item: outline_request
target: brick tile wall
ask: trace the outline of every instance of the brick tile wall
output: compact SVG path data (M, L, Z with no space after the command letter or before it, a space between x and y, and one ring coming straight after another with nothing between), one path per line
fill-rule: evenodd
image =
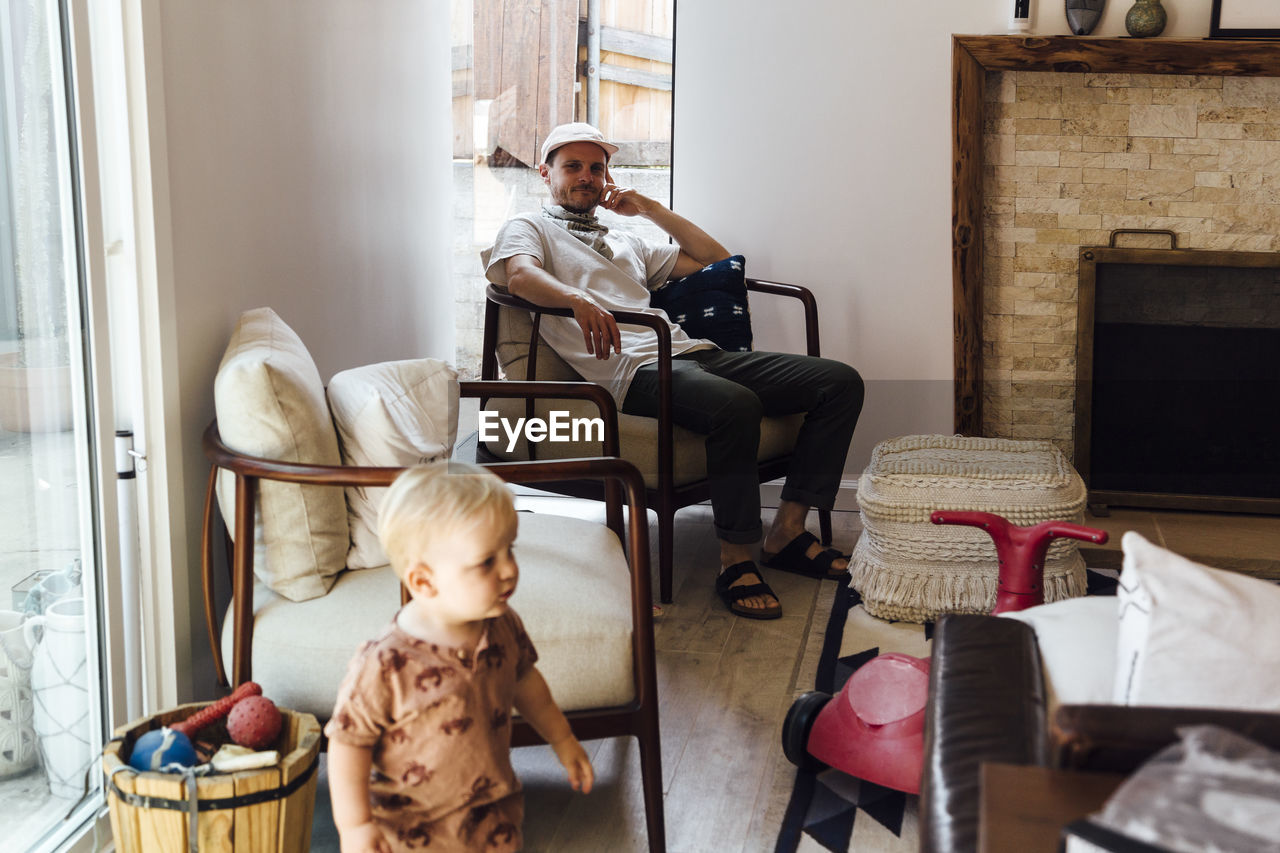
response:
M984 117L984 435L1051 439L1070 455L1072 450L1078 252L1081 246L1106 245L1113 228L1172 229L1181 248L1250 251L1280 251L1280 78L1037 72L989 72ZM1167 238L1125 236L1120 245L1166 247Z

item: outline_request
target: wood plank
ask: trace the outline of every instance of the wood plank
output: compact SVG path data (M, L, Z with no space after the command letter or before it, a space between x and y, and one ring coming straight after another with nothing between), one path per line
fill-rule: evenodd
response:
M279 835L278 850L305 853L310 849L310 837L315 808L316 789L318 774L318 767L305 784L280 802ZM286 786L310 770L319 753L320 727L314 715L288 712L288 730L284 743L291 745L289 752L281 757L281 785Z
M506 16L504 0L487 0L474 5L473 31L474 47L473 58L475 97L481 99L494 99L501 93L503 28Z
M138 839L142 851L185 851L187 847L187 835L188 817L185 812L165 809L147 809L139 815L139 828ZM173 800L180 800L186 797L182 776L149 772L136 775L135 790L137 794Z
M695 722L706 700L705 688L718 669L720 654L669 652L660 653L656 662L660 715L661 760L663 772L662 789L665 795L672 787L685 750L689 744ZM640 770L637 755L636 774Z
M985 763L981 766L979 850L988 853L1017 850L1023 853L1057 853L1061 827L1100 808L1125 778L1124 774L1072 772L1032 766Z
M952 115L953 151L953 207L952 230L955 404L954 429L960 435L982 436L982 315L983 305L982 272L983 260L982 107L984 100L985 72L958 36L953 41L953 111Z
M523 829L525 848L530 851L559 849L554 845L573 798L580 796L568 786L564 770L550 745L515 747L511 753L512 764L524 789L525 803L525 815ZM582 743L595 770L598 766L598 752L603 740L589 740ZM590 798L595 801L594 791Z
M647 32L634 31L611 26L600 26L601 52L613 52L669 64L673 62L673 41L670 37ZM578 43L585 44L587 40L587 21L581 18L578 23Z
M537 59L537 90L528 94L536 101L536 120L531 147L537 153L553 126L573 120L575 99L574 86L578 51L577 32L577 6L555 0L543 0ZM527 162L537 165L536 153L535 159Z
M544 849L548 851L608 851L612 853L643 853L648 850L638 744L634 737L601 739L592 760L596 776L592 793L585 797L572 792L556 834ZM668 841L675 839L668 830Z
M232 853L234 846L233 830L236 810L226 809L201 811L198 822L199 850L204 853ZM201 799L217 799L233 797L235 793L235 784L228 774L210 774L199 781L199 794Z
M705 699L695 721L666 800L667 833L676 850L739 850L745 847L751 829L749 816L753 807L772 792L766 777L780 748L780 712L789 705L791 684L810 609L797 592L788 595L779 587L784 573L771 573L770 583L783 599L784 617L770 621L736 620L718 668L707 681ZM811 599L820 582L787 574L804 584Z
M601 81L611 81L626 85L661 91L673 91L672 78L670 74L628 68L602 62L599 71Z
M1184 74L1218 76L1280 76L1280 53L1274 40L1152 39L1113 38L1080 38L1065 36L986 36L961 35L953 37L955 44L962 47L986 70L1011 70L1110 73Z
M612 27L601 27L601 51L618 52L641 58L669 64L673 63L673 39L646 32L638 32Z
M108 793L110 818L115 848L120 853L145 853L139 836L138 819L138 809L128 805L113 793ZM131 771L112 772L117 768L123 766L120 756L122 743L117 742L108 746L103 758L103 769L107 778L112 780L121 791L128 794L136 793L135 782L137 774Z
M501 73L498 97L505 101L495 130L491 124L490 145L502 148L527 165L537 165L537 147L534 143L538 121L538 75L544 0L506 0L501 43L498 48L501 65ZM477 67L484 62L477 57Z
M272 801L234 809L234 844L236 850L269 851L276 849L279 815L279 801ZM280 772L278 768L263 768L229 774L237 796L273 789L280 787Z

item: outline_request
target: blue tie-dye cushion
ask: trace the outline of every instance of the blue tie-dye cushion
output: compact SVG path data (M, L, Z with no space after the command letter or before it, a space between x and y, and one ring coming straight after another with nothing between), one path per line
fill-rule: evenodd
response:
M752 335L745 280L745 258L739 254L707 266L685 277L671 281L651 294L651 305L662 310L691 337L711 340L726 351L751 351Z

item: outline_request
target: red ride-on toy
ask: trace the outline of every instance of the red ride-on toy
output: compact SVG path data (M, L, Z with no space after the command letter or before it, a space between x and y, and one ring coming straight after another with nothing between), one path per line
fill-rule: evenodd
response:
M785 756L799 768L815 770L828 766L860 779L910 793L919 793L923 756L923 728L928 689L929 659L887 652L864 664L848 679L836 698L819 691L808 692L794 702L784 721L782 738ZM1072 538L1102 544L1109 538L1105 531L1065 522L1049 521L1022 528L991 512L937 511L930 516L934 524L960 524L983 528L994 539L999 563L998 594L993 614L1025 609L1043 603L1043 571L1045 554L1053 538Z

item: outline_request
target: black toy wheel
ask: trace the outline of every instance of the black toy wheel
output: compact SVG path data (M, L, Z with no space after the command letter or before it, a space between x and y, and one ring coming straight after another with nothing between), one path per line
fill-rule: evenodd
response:
M825 767L824 763L812 756L807 749L808 740L813 724L819 713L832 698L830 694L818 691L812 691L804 694L794 701L784 720L782 735L782 745L786 758L799 768L805 770L819 770Z

